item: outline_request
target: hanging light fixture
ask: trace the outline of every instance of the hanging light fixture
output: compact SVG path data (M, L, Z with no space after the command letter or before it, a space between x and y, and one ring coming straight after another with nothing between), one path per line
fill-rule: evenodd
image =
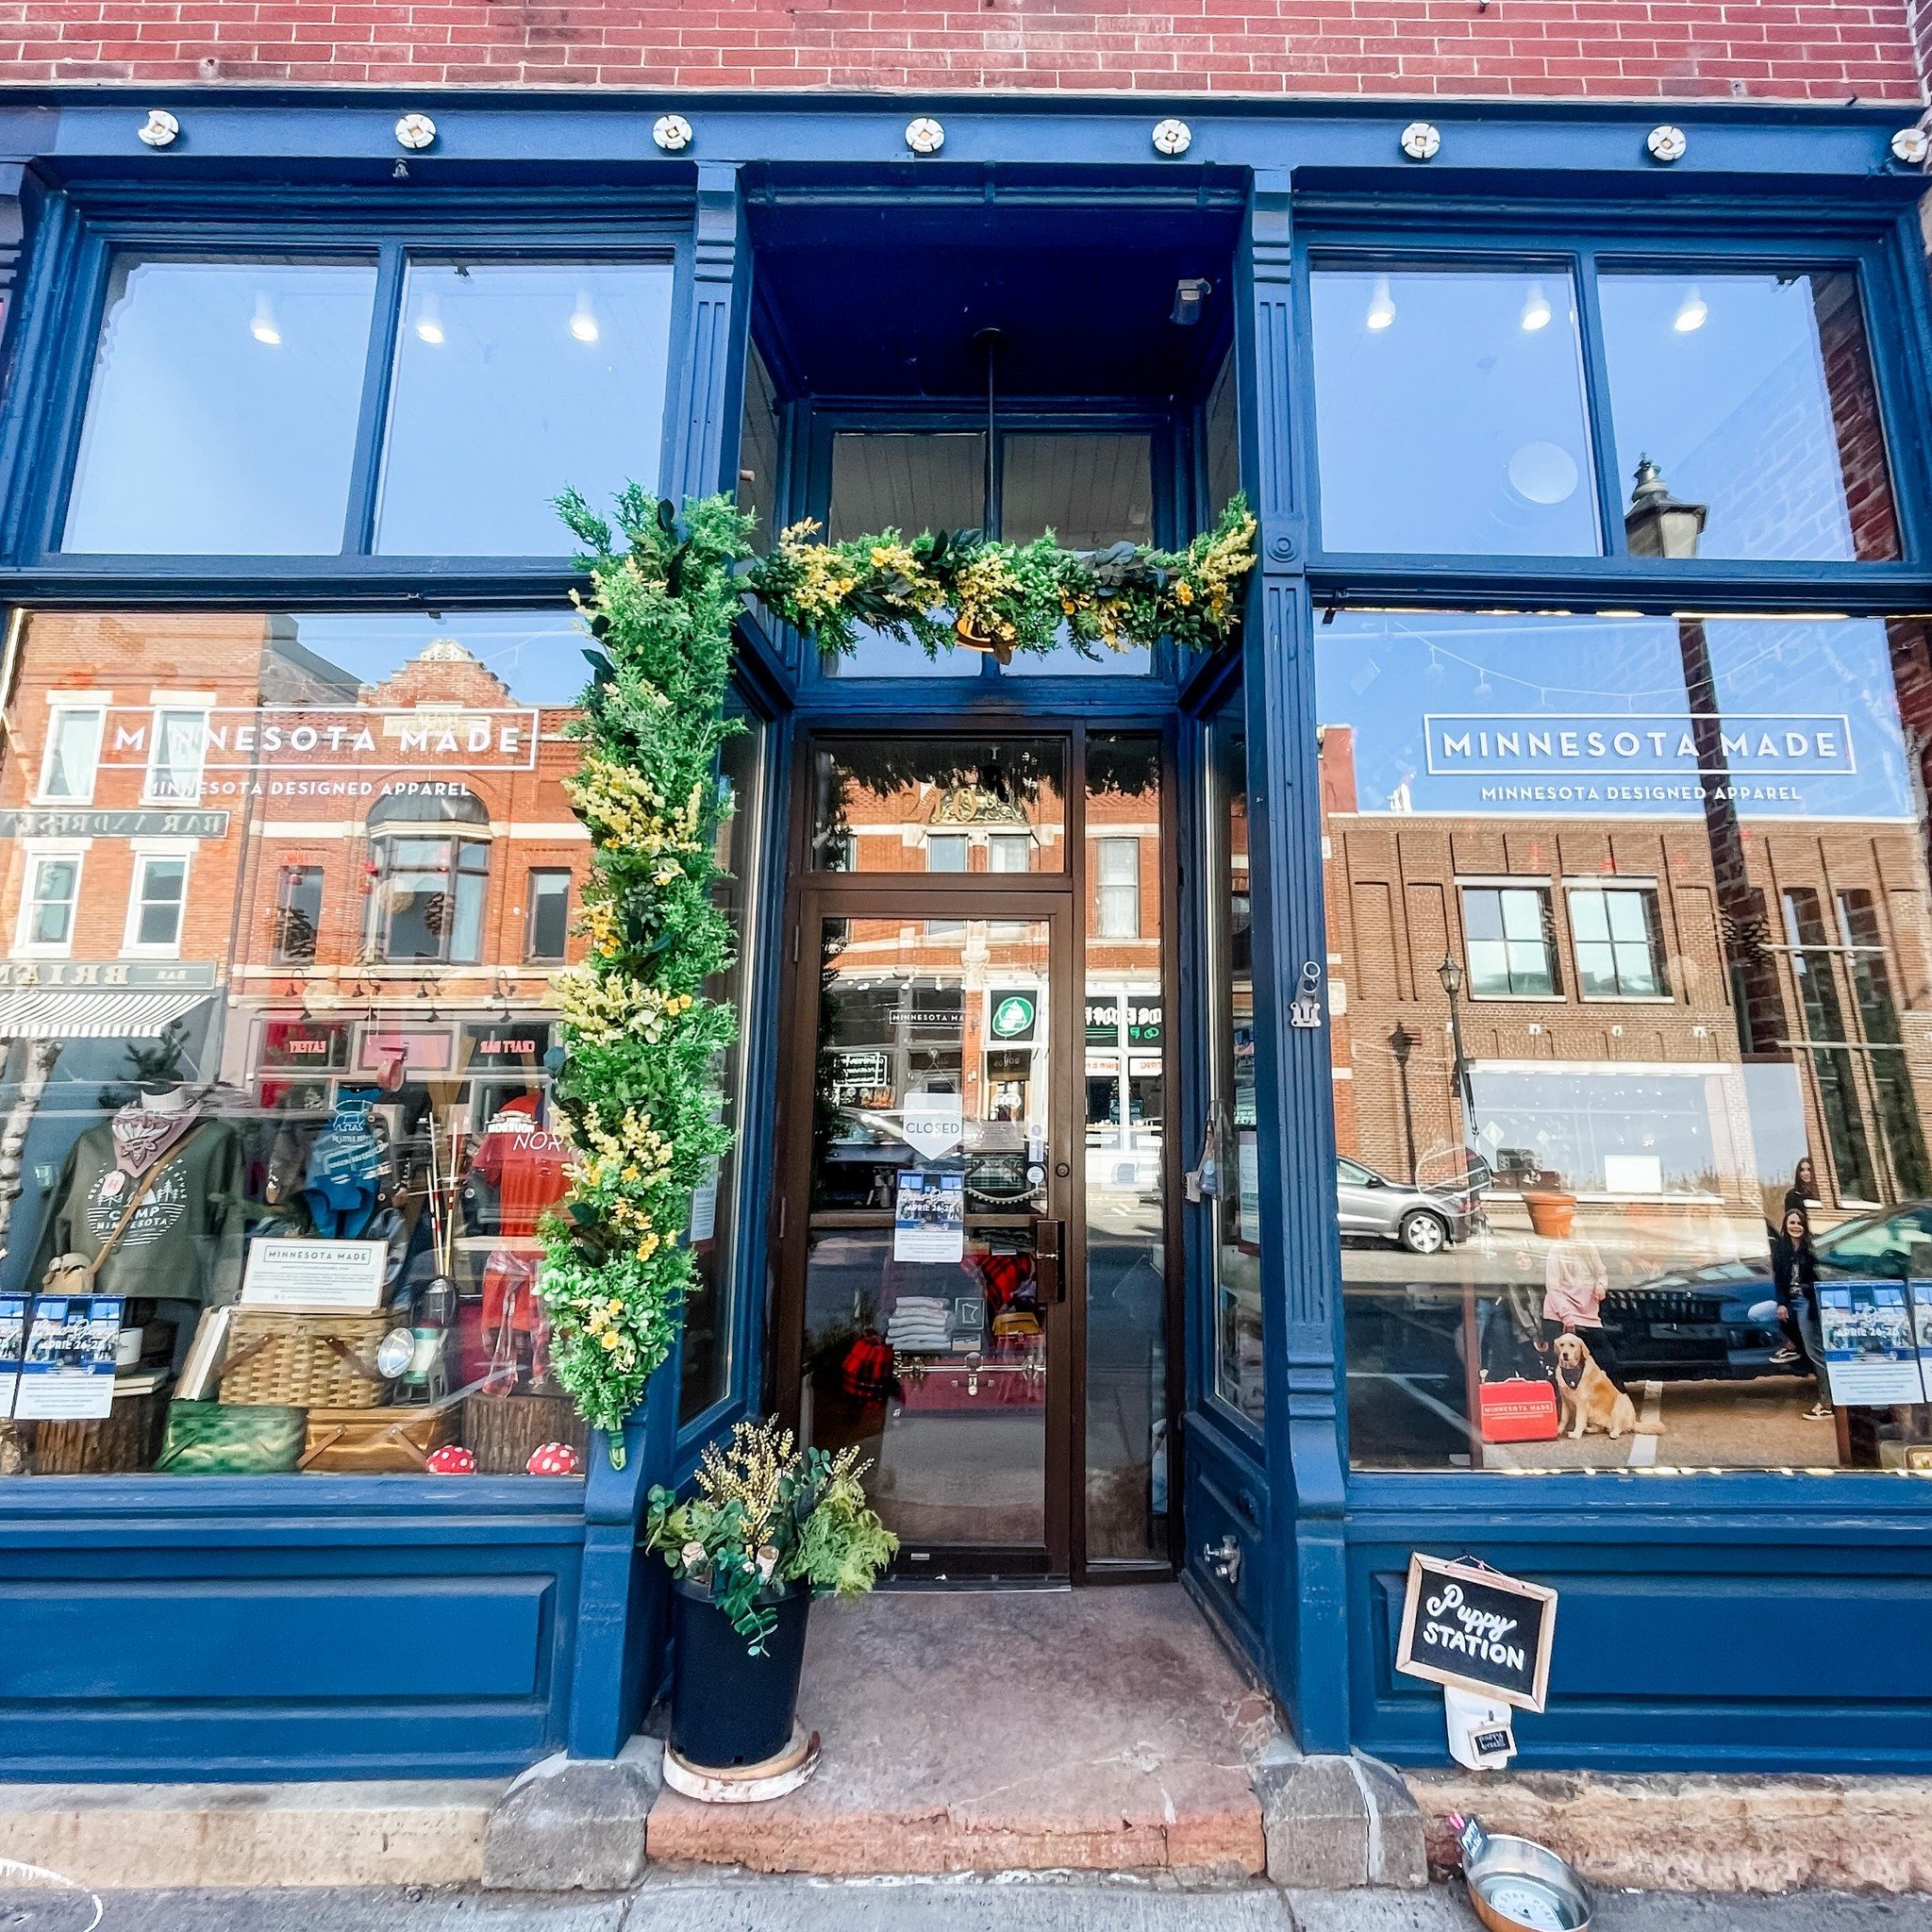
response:
M1708 317L1708 307L1696 285L1692 284L1688 289L1684 300L1674 318L1673 327L1679 333L1690 333L1702 328Z
M442 344L445 340L445 333L440 318L439 308L434 295L425 295L413 325L416 336L425 344L434 346Z
M989 326L976 331L974 341L982 348L985 357L987 417L985 434L983 481L984 534L989 541L997 537L1000 519L995 494L997 476L996 451L997 421L996 390L996 355L1004 335L998 327ZM993 658L1003 666L1012 661L1011 643L975 633L956 618L954 633L961 646Z
M251 334L258 342L270 346L279 346L282 342L282 337L270 298L265 291L257 293L253 319L250 327Z
M579 290L575 306L569 321L569 329L575 340L587 344L595 343L599 339L601 331L589 291Z
M1521 327L1526 332L1537 332L1547 326L1553 318L1553 308L1541 280L1532 280L1521 315Z
M1370 330L1379 332L1392 325L1397 312L1388 275L1377 276L1365 318L1366 325Z

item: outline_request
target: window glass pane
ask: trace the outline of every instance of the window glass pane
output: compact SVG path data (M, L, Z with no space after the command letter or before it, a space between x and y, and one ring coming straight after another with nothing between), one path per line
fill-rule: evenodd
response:
M879 872L1065 871L1062 741L1053 740L935 741L823 740L814 750L814 865L817 870ZM1004 854L1024 851L1026 865L992 858L995 846Z
M119 259L112 270L61 548L72 553L333 555L341 549L375 283L374 264L307 260Z
M774 387L763 358L754 344L747 351L744 403L741 437L738 497L740 508L755 517L757 523L750 539L754 550L761 553L771 548L776 537L775 518L779 473L781 425Z
M206 710L161 710L155 715L153 760L149 772L148 797L155 802L192 802L199 795L208 720Z
M98 709L55 708L49 723L49 736L40 795L49 801L85 802L92 794L100 742L103 715Z
M722 1160L710 1183L696 1190L688 1237L693 1262L693 1290L684 1305L679 1407L680 1423L691 1423L730 1392L738 1307L749 1289L734 1263L741 1139L746 1130L742 1028L740 1037L720 1056L713 1072L724 1099L726 1119L741 1134L741 1142ZM719 827L720 905L737 938L735 961L710 985L713 995L744 1010L754 950L763 798L765 726L750 717L745 730L720 748L720 775L731 794L732 810Z
M1085 1055L1088 1294L1087 1301L1087 1549L1090 1561L1166 1557L1170 1474L1167 1411L1167 1285L1163 1150L1166 1124L1162 955L1158 894L1150 891L1144 924L1115 930L1103 916L1089 925L1085 954ZM1159 740L1095 733L1087 739L1086 817L1090 869L1123 879L1130 858L1133 882L1112 889L1138 891L1139 855L1147 853L1151 876L1158 876L1161 813Z
M529 921L526 956L531 961L546 962L564 958L569 926L571 874L561 871L534 871L530 875Z
M1634 499L1624 508L1632 550L1641 555L1747 559L1874 560L1898 557L1899 540L1888 462L1856 275L1848 272L1788 270L1774 273L1606 274L1599 284L1620 475L1630 491L1645 458L1656 466L1671 498L1703 508L1707 515L1665 523Z
M71 1473L112 1441L149 1468L174 1401L259 1396L243 1364L213 1355L211 1310L234 1305L252 1257L298 1260L313 1241L374 1240L386 1254L381 1280L341 1338L363 1357L391 1328L415 1332L417 1357L385 1379L377 1410L421 1448L466 1447L486 1474L521 1475L540 1441L584 1439L552 1376L546 1318L536 1298L540 1220L563 1195L569 1152L552 1127L553 962L525 963L532 873L579 889L591 856L562 786L582 757L574 725L583 636L568 610L374 615L233 610L31 612L19 634L10 732L0 755L0 1117L19 1138L20 1161L0 1174L0 1328L31 1326L29 1302L54 1254L96 1255L125 1203L158 1171L155 1199L99 1271L109 1417L14 1410L0 1429L18 1436L29 1474ZM38 791L66 711L101 713L90 797L50 804ZM286 1467L312 1446L323 1473L354 1473L321 1434L288 1441ZM226 1319L243 1348L261 1314L245 1304ZM113 1374L114 1329L140 1357ZM562 959L582 955L564 922Z
M847 433L833 437L831 487L826 534L833 542L894 528L910 537L926 530L984 529L986 522L985 440L980 433ZM861 629L855 653L849 657L826 656L822 663L826 675L847 676L975 677L981 675L979 656L964 649L945 651L930 661L915 647Z
M1212 946L1213 1050L1209 1135L1215 1226L1215 1387L1220 1398L1257 1424L1265 1410L1259 1256L1263 1224L1258 1191L1258 1124L1255 1093L1254 997L1244 712L1238 694L1209 725L1208 816L1213 841L1208 872L1208 930Z
M1352 1456L1364 1468L1903 1468L1932 1435L1909 1310L1920 1296L1932 1315L1932 1250L1923 1241L1932 1068L1907 1018L1932 999L1932 892L1923 806L1932 699L1922 620L1699 617L1614 618L1350 610L1316 633L1338 1148L1383 1181L1339 1191ZM1577 1345L1630 1401L1617 1432L1557 1433L1585 1364ZM1466 975L1454 974L1457 905L1469 936ZM1904 1296L1873 1298L1879 1276ZM1484 1000L1504 986L1525 1004Z
M1566 274L1328 269L1314 273L1312 290L1322 544L1329 550L1451 555L1594 555L1600 550L1573 288Z
M320 865L294 864L281 868L275 955L277 961L295 962L314 959L322 923L325 871Z
M172 947L178 941L186 874L186 860L150 858L139 875L140 895L133 942L142 946Z
M1095 551L1118 541L1153 542L1152 439L1142 434L1015 434L1002 439L1002 537L1024 543L1051 529L1064 548ZM1145 674L1152 657L1144 646L1117 652L1101 647L1092 658L1080 652L1068 638L1048 654L1016 656L1007 674Z
M1238 397L1236 359L1231 352L1224 360L1208 398L1204 422L1208 488L1207 515L1216 517L1241 487Z
M674 270L663 263L416 262L408 269L385 453L375 549L389 555L564 557L575 547L553 508L556 495L573 485L599 510L629 481L655 491L659 477Z

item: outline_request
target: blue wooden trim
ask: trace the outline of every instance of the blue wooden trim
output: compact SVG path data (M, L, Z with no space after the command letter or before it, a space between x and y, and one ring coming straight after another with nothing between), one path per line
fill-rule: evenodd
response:
M387 242L378 250L378 265L344 524L342 554L347 557L373 553L380 491L381 469L402 325L408 262L408 253L400 243Z

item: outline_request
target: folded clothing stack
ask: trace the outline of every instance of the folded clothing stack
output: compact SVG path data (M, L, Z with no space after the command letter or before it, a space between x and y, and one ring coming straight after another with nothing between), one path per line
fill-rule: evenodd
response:
M902 1296L891 1310L887 1328L887 1341L898 1351L912 1353L946 1352L949 1344L948 1326L949 1305L943 1296Z

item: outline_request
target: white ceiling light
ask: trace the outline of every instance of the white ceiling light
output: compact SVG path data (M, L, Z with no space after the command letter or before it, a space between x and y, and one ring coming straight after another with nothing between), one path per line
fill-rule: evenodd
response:
M596 342L601 335L600 326L588 291L580 291L574 310L569 321L570 333L579 341L588 344Z
M257 341L268 346L279 346L282 342L282 336L267 292L258 292L249 331Z
M1365 318L1366 325L1372 331L1383 331L1392 325L1397 312L1388 276L1377 277Z
M1553 310L1541 280L1533 280L1530 285L1521 316L1521 327L1527 332L1537 332L1547 326L1553 318Z
M1708 307L1695 285L1690 285L1684 300L1674 318L1673 327L1679 333L1690 333L1700 329L1708 319Z
M424 343L434 346L442 344L446 339L434 298L425 296L413 325L415 334Z

